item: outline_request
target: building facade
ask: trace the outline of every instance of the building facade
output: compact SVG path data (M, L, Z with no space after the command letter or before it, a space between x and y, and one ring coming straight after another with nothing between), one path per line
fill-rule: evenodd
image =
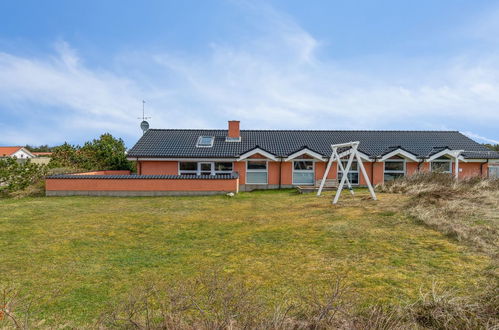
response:
M299 186L316 186L323 176L331 153L331 144L359 141L359 150L370 181L374 184L380 184L401 177L421 172L443 172L461 179L479 176L486 177L499 165L499 154L456 131L336 131L292 130L240 130L240 121L229 121L226 130L190 129L149 129L128 153L127 158L137 163L137 173L126 178L126 189L115 185L119 177L114 176L114 181L101 175L94 177L90 175L80 176L71 189L76 189L84 180L101 179L99 187L110 192L126 190L128 195L145 194L220 193L269 189L289 188ZM348 174L350 182L355 186L365 186L364 178L359 173L358 163L354 162ZM342 179L336 161L328 174L328 179ZM163 180L160 184L146 181L137 186L138 180L154 180ZM338 150L345 160L349 150ZM81 191L88 192L89 185Z
M331 151L330 144L358 141L364 165L372 184L380 184L402 176L412 175L419 172L443 172L463 178L478 176L487 177L489 168L499 163L499 154L488 149L456 131L286 131L240 130L238 121L230 121L228 130L149 130L129 152L128 159L136 161L138 174L149 175L209 175L213 176L235 172L239 175L240 190L287 188L295 186L315 185L317 180L322 179ZM359 169L355 161L348 175L352 184L361 186L365 185L364 179L359 174ZM333 163L332 169L327 178L334 179L341 179L337 163Z

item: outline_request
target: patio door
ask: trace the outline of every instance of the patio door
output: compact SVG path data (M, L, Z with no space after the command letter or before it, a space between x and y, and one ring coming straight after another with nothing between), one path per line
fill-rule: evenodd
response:
M489 178L495 179L499 179L499 166L489 166L488 171Z
M212 175L213 171L213 163L209 162L200 162L199 165L199 175Z

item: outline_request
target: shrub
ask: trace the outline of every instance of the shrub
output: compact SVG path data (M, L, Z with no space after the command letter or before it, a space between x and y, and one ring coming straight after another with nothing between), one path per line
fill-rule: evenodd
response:
M25 162L20 162L13 158L0 159L0 195L8 196L14 193L22 191L33 185L39 185L43 178L47 172L47 168L45 165L32 163L28 160Z
M92 324L86 324L87 328L113 329L296 329L480 329L497 329L499 325L499 294L497 286L491 286L475 296L462 296L453 291L440 290L435 284L430 290L421 292L420 298L404 304L374 305L361 306L354 292L343 284L341 278L332 279L330 285L323 287L316 287L306 294L295 299L283 298L271 305L260 292L259 288L240 281L229 275L214 272L202 275L194 279L171 282L154 281L134 289L131 293L125 294L122 300L113 305ZM23 296L16 290L5 288L0 290L0 328L27 328L31 326L39 329L45 323L62 328L74 328L70 321L58 317L56 320L40 320L40 313L30 307L34 296Z
M52 158L49 165L52 167L79 168L87 170L134 170L133 164L126 159L126 148L123 140L115 138L110 134L103 134L97 139L85 143L82 147L71 145L66 143L53 149Z

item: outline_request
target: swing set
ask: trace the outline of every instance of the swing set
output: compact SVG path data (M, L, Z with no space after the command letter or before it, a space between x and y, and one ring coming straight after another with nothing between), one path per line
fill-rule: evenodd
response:
M342 174L342 177L332 203L336 204L338 201L345 184L346 183L349 190L352 195L354 194L348 175L354 159L356 159L358 165L368 187L370 193L373 200L377 200L377 198L361 159L358 149L360 142L356 141L352 142L331 145L332 150L332 154L327 165L325 172L316 196L320 196L324 187L325 183L333 162L337 161L340 170ZM349 154L349 157L345 168L343 165L341 159L341 158ZM341 157L337 150L340 148L347 148L347 150L341 153Z

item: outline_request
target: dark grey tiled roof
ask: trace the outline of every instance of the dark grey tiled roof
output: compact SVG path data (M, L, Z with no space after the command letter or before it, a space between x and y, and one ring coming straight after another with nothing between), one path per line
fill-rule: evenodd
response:
M227 130L165 129L149 129L128 153L128 157L193 158L233 158L257 147L261 148L279 157L287 156L306 147L329 158L331 151L330 145L354 141L360 141L359 150L371 157L379 157L399 147L420 157L427 157L446 148L454 150L464 150L463 157L479 159L488 158L499 158L499 153L491 151L484 146L456 131L320 131L298 130L241 130L241 142L226 142ZM213 147L207 148L195 147L199 136L215 136Z
M220 180L237 179L239 175L235 172L230 174L223 174L214 176L210 175L145 175L77 175L67 174L46 176L47 179L165 179L174 180L178 179L201 180L207 179L210 180Z

